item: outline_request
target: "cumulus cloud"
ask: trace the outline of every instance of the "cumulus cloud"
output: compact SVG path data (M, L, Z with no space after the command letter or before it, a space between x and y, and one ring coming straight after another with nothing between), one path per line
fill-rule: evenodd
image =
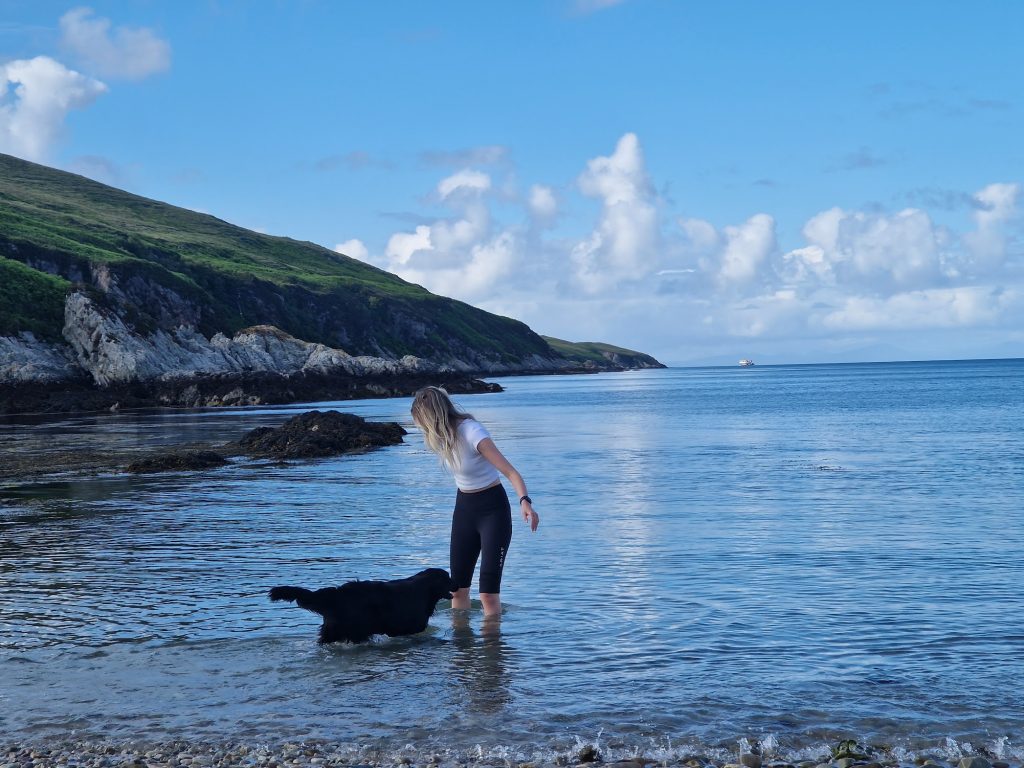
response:
M169 69L171 58L170 45L148 28L119 26L113 29L110 19L95 17L92 8L78 7L67 12L60 18L61 45L88 70L105 77L138 80Z
M48 57L40 56L26 60L16 60L0 65L0 150L31 160L43 160L62 131L67 114L72 110L86 107L108 89L104 83L69 69L62 64Z
M509 275L522 253L521 237L511 228L495 228L486 199L493 186L491 177L481 171L465 168L442 179L437 185L435 191L437 198L453 215L415 226L413 232L396 232L388 239L381 265L404 279L421 285L436 293L466 300L483 300L503 278Z
M570 253L577 282L588 293L598 293L624 280L639 279L648 275L656 268L659 243L659 223L653 188L648 178L638 136L628 132L619 140L613 153L590 160L578 180L579 189L586 196L600 199L602 206L600 220L589 236L575 245Z
M337 245L333 248L335 252L363 261L368 261L369 253L365 244L360 239L351 239Z
M431 227L427 225L418 225L413 233L406 233L402 232L393 234L388 242L385 255L391 267L400 267L409 263L415 253L433 250L431 239Z
M974 216L976 230L966 235L965 240L973 258L972 266L976 274L989 274L1000 269L1003 265L1007 256L1008 236L1005 226L1019 216L1017 203L1021 190L1020 184L1000 183L993 183L974 194L975 205Z
M518 243L511 232L505 231L490 239L469 247L467 255L456 263L438 268L432 265L421 262L421 266L412 266L398 271L398 275L409 281L423 285L429 289L442 294L465 299L483 299L500 280L511 272L519 255Z
M774 219L766 214L756 214L739 226L730 226L725 228L725 246L721 258L721 267L718 274L720 280L726 284L748 284L756 279L764 267L770 254L775 250L776 244Z
M551 187L535 183L530 189L528 199L528 207L535 220L542 224L550 223L558 214L558 201Z
M802 283L814 277L826 284L890 293L911 287L934 286L955 269L947 252L949 243L948 232L935 225L927 213L918 209L908 208L893 214L843 210L833 207L814 216L804 225L803 234L809 245L792 251L783 256L789 282Z

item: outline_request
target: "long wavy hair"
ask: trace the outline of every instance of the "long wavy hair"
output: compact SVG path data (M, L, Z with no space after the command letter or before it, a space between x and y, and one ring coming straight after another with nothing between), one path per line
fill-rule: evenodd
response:
M418 390L415 394L411 408L411 414L415 423L423 432L427 446L449 467L458 466L457 437L457 429L460 422L473 417L457 406L442 387L429 386Z

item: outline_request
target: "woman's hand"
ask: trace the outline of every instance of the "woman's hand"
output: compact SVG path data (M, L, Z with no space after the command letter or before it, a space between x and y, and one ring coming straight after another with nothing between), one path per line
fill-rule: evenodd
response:
M520 506L524 521L530 525L531 531L536 531L539 524L539 516L533 508L531 502L527 501L521 501Z

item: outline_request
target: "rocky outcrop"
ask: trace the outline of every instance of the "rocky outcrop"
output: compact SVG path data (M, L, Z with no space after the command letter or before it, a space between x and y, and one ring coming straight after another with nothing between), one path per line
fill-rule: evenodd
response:
M365 452L372 449L401 443L406 432L399 424L392 422L369 422L355 414L332 411L323 412L315 410L291 418L278 427L262 427L251 430L238 441L212 449L179 450L138 459L128 464L125 471L136 474L183 471L199 471L221 467L229 463L227 456L247 455L251 457L276 459L319 458L344 454Z
M226 465L228 461L225 457L215 451L207 450L189 451L163 454L134 461L127 466L126 471L135 474L143 474L174 471L195 471L216 468Z
M51 345L36 339L32 333L23 333L13 337L0 337L0 385L33 384L46 384L76 380L85 378L85 373L77 364L71 349L66 346Z
M265 427L254 429L229 448L255 457L283 459L323 457L369 450L373 448L402 443L406 430L395 422L369 422L355 414L332 411L321 412L314 410L292 418L277 428Z

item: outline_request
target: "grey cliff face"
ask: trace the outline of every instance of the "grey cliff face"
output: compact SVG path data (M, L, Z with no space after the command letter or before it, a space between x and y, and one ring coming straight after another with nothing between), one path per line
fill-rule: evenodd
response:
M262 374L289 376L299 373L364 377L410 374L497 374L511 372L559 372L572 366L570 360L532 355L510 362L487 358L429 360L409 355L399 359L349 354L343 350L300 340L269 324L242 329L231 338L219 332L208 338L193 326L194 308L171 291L155 294L148 284L126 286L100 268L94 276L96 288L106 289L105 296L147 292L148 306L158 305L158 314L166 321L178 321L177 325L166 324L145 333L127 323L117 302L113 308L99 303L84 292L75 290L66 298L63 330L64 344L49 344L28 333L0 338L0 386L91 381L101 387L143 383L182 381L207 376Z
M159 329L144 337L131 329L119 315L97 304L83 293L72 293L66 301L64 335L79 365L101 386L144 381L184 379L202 375L257 373L291 374L305 372L367 375L430 371L440 369L411 355L397 361L365 356L353 357L343 351L297 339L272 326L258 326L242 330L231 338L219 333L208 339L191 327L182 325L172 331Z
M51 345L38 340L30 333L23 333L14 337L0 337L0 385L39 383L57 383L81 377L83 372L79 367L69 347Z

